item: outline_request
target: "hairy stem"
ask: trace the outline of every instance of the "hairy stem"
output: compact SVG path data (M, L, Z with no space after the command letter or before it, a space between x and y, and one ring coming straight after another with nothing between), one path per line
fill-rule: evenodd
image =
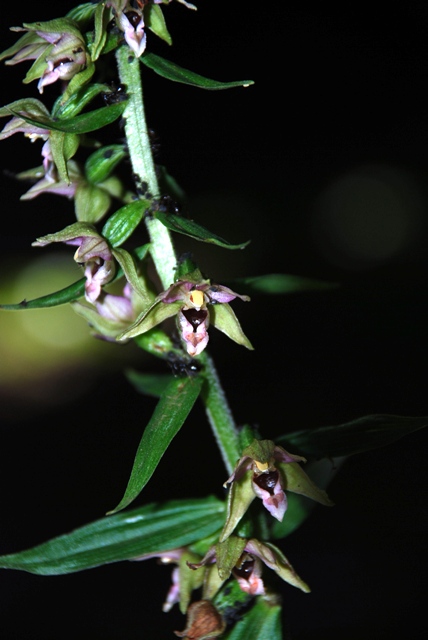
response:
M130 158L135 178L140 184L146 182L148 191L155 197L159 196L159 186L155 168L148 129L145 116L141 78L141 67L139 61L126 45L117 49L117 61L120 80L127 88L129 100L123 115L125 122L125 130ZM151 244L150 252L158 274L164 288L168 288L173 283L176 264L176 256L169 231L159 220L146 218L146 225L149 233Z
M123 115L125 122L125 131L132 168L137 181L141 183L145 182L151 194L155 197L159 196L159 186L145 116L140 63L127 46L117 49L117 59L120 82L126 86L129 101ZM239 456L238 436L236 426L212 359L203 353L201 358L205 366L206 384L202 395L208 419L228 473L231 472ZM157 220L145 218L151 242L151 255L164 289L168 288L173 282L177 259L169 230Z

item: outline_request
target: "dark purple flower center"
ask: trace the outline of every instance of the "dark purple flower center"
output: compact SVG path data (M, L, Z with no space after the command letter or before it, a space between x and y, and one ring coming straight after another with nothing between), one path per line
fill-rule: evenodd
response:
M182 310L182 313L193 328L193 331L196 332L198 327L206 321L208 314L207 310L186 309L188 310Z
M233 573L235 577L240 578L248 579L252 575L254 568L255 561L253 557L248 554L244 554L240 559L233 569Z
M254 474L253 478L253 482L263 490L267 491L272 495L275 486L278 480L279 474L278 470L275 469L266 473Z

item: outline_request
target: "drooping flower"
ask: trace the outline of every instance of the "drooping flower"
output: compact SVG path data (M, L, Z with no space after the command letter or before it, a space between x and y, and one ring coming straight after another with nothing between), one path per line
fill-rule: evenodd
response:
M169 612L175 604L179 604L180 610L183 614L187 610L191 597L192 591L201 587L204 577L202 572L198 573L191 570L190 563L198 561L201 557L191 552L186 546L181 548L147 554L132 559L138 561L154 558L158 558L160 563L167 565L173 565L172 576L171 575L172 582L162 607L163 612Z
M287 509L287 500L286 491L302 494L328 507L333 505L326 492L315 485L299 464L307 461L304 457L290 453L270 440L255 440L243 450L242 456L237 463L233 472L223 486L231 485L228 498L228 513L225 525L219 540L224 541L233 531L245 513L255 497L259 497L270 514L278 520L282 521Z
M44 87L59 80L67 82L86 67L89 60L89 54L86 47L85 40L76 23L70 19L65 17L45 22L24 23L23 27L12 27L11 31L24 32L23 36L11 47L0 54L0 59L11 58L4 64L13 65L26 61L35 60L23 82L28 83L39 78L38 87L39 93L43 93Z
M57 233L47 235L37 239L31 246L43 247L54 242L64 242L65 244L77 246L77 249L74 255L74 259L78 264L83 265L86 279L85 288L85 297L88 302L94 304L99 297L101 293L102 286L111 281L116 273L116 267L112 251L106 239L97 232L94 227L85 223L77 222Z
M211 284L210 280L203 278L198 269L185 275L157 296L153 303L139 316L134 324L118 337L119 340L128 339L146 332L168 318L175 316L179 333L188 354L193 357L199 355L206 347L209 339L208 330L210 322L234 341L250 349L254 348L243 332L236 316L228 303L238 297L245 302L251 299L247 296L239 294L222 285Z
M247 539L236 536L230 536L226 541L217 543L210 548L200 562L188 563L189 567L195 570L205 567L207 574L204 580L203 597L209 599L213 598L224 582L232 575L237 580L240 587L243 591L251 595L261 595L266 592L262 578L263 564L276 572L283 580L305 592L309 592L310 588L297 574L289 561L277 547L270 543L263 543L254 538ZM217 578L210 576L214 570Z

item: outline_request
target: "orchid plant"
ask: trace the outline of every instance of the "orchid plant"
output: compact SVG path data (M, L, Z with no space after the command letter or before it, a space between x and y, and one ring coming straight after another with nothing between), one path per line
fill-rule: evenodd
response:
M165 81L211 90L240 90L255 84L250 80L220 82L197 74L149 51L152 35L173 44L167 25L169 0L103 0L79 4L64 17L10 27L18 35L15 44L0 54L6 65L31 64L22 82L35 88L37 97L19 98L0 107L0 117L6 120L0 135L1 141L18 133L41 145L40 166L23 170L17 178L32 185L21 197L27 201L46 194L57 194L74 203L66 225L34 240L37 249L61 242L74 251L70 256L82 269L81 279L45 297L1 305L2 313L69 304L86 323L93 338L123 344L132 341L151 358L165 362L165 374L148 371L125 373L138 392L158 397L153 415L144 429L121 501L102 518L32 548L1 556L0 567L42 575L58 575L91 569L107 563L156 558L173 566L171 584L165 586L164 612L177 606L183 615L183 630L171 630L171 635L197 640L220 637L231 640L279 640L282 636L282 602L290 585L308 594L311 575L303 579L283 552L285 538L303 524L315 505L334 506L326 490L332 476L346 457L387 444L426 425L427 419L375 414L344 424L284 433L271 441L267 426L236 425L210 349L209 336L214 327L247 351L255 348L245 332L245 310L253 294L285 295L303 288L328 291L333 284L275 272L217 284L189 252L177 255L174 242L175 234L215 246L219 252L243 250L249 242L233 243L181 213L181 188L165 166L157 164L146 116L142 85L146 73L156 73ZM225 468L224 487L212 487L219 496L172 496L170 501L129 508L157 471L158 465L197 402L201 402ZM46 86L55 85L59 97L49 107L42 99ZM102 68L106 62L117 71L114 85L103 80ZM325 475L316 484L312 473L319 463L329 461ZM106 142L99 132L107 127L117 136ZM177 0L184 10L196 11L198 7L184 0ZM123 167L129 171L128 180L123 179ZM143 229L146 242L137 242ZM278 590L278 576L286 584Z

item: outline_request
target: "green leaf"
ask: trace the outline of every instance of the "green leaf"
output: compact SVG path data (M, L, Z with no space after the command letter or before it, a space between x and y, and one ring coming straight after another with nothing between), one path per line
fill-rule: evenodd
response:
M274 273L259 276L239 278L233 280L233 284L238 284L243 286L247 293L260 294L285 294L306 291L321 290L337 288L339 284L295 275Z
M127 152L125 146L122 144L111 144L98 149L89 156L85 163L85 174L89 182L96 184L101 183L109 177L121 160L127 156Z
M297 431L275 438L276 443L281 445L308 458L317 459L347 456L374 449L390 444L413 432L428 426L428 417L408 417L384 414L370 415L339 425Z
M272 596L258 597L254 606L241 617L243 618L235 624L231 631L223 636L224 640L283 640L281 625L281 607L276 596Z
M124 243L132 234L140 223L146 210L150 203L144 200L137 200L122 207L109 217L104 226L101 233L111 244L113 247L117 247Z
M0 568L20 570L41 575L60 575L90 569L104 564L133 559L146 554L158 553L191 544L204 537L211 535L221 527L224 514L224 504L215 497L211 496L203 499L195 499L171 501L163 504L153 503L131 511L105 517L34 547L17 553L0 556Z
M160 399L150 420L143 433L136 455L128 484L123 497L119 504L108 513L115 513L126 507L138 496L153 474L163 455L174 437L179 431L191 410L200 392L204 377L181 379L172 379L164 394Z
M55 119L68 119L77 115L96 97L100 94L110 91L111 89L109 85L98 83L91 83L93 84L81 86L72 94L65 98L63 93L56 101L52 110L52 117Z
M246 247L250 241L238 244L233 244L217 235L212 233L197 223L193 221L175 214L171 214L163 211L154 211L153 213L154 217L170 230L176 232L186 235L194 239L208 243L214 244L229 249L242 249Z
M0 305L0 309L7 310L13 310L34 309L47 308L64 304L78 299L84 295L86 278L83 278L67 287L59 291L28 301L24 299L22 302L15 304L4 304Z
M82 278L76 282L61 290L30 301L25 300L16 304L0 304L0 309L12 311L31 309L47 308L76 301L84 295L86 278ZM147 244L135 249L134 253L138 259L143 259L147 253L149 245ZM118 269L115 278L111 281L113 282L124 274L123 269Z
M249 87L255 81L249 80L226 82L220 82L215 80L209 79L179 66L174 63L152 53L146 52L140 57L140 61L159 75L169 80L186 84L204 89L217 90L232 88L240 86Z
M109 125L121 116L127 104L127 100L81 114L74 117L60 120L41 116L36 118L32 118L21 112L12 108L8 107L11 114L21 118L30 124L37 127L52 130L62 131L68 133L81 134L91 132Z

